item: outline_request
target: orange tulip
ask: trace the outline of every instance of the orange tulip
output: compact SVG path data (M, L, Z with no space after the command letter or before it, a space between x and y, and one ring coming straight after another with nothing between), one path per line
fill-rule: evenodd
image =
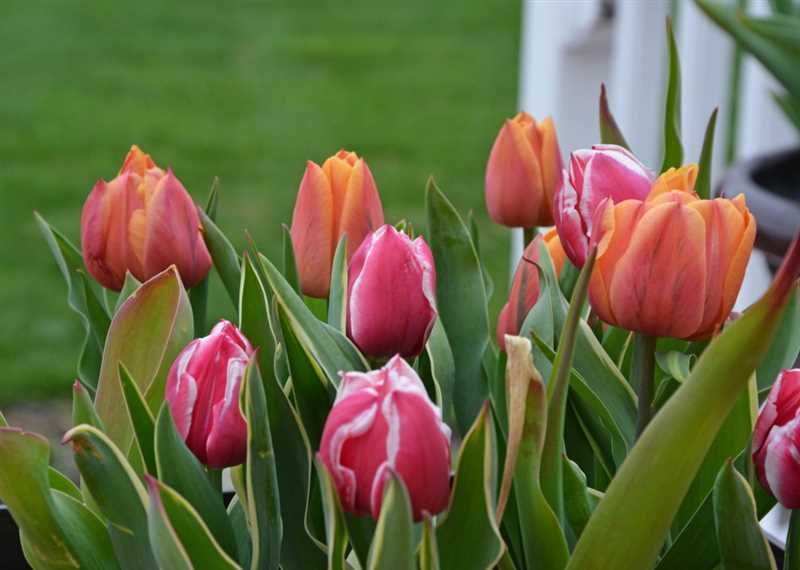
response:
M524 227L547 226L553 224L552 208L555 191L561 185L563 174L563 165L554 125L550 116L539 123L527 113L520 112L512 119L506 120L497 137L491 150L486 170L485 193L487 208L490 216L496 223L511 227Z
M558 277L567 255L561 245L560 239L554 228L543 235L537 235L525 249L516 269L513 279L508 302L504 305L498 318L497 329L497 341L501 350L505 350L504 335L517 335L528 313L532 309L539 297L540 291L539 275L536 264L539 258L539 244L543 239L550 255Z
M599 206L595 214L594 227L599 229L592 236L592 243L598 245L596 263L589 285L589 297L592 308L603 321L626 329L651 335L694 340L708 338L718 330L730 313L739 291L755 237L756 222L746 206L743 194L731 199L700 200L692 190L697 168L691 165L659 177L646 201L627 200L615 205L610 199Z
M81 216L81 244L85 264L90 274L103 286L116 291L122 288L127 270L140 281L145 281L174 264L188 289L204 279L210 269L212 261L202 236L202 228L196 207L188 193L170 169L165 172L154 163L150 156L134 145L129 152L116 178L108 182L101 180L96 184L85 202Z
M329 291L331 267L340 236L347 235L347 255L348 261L365 237L383 225L383 211L377 188L371 172L365 161L353 152L341 151L327 159L321 167L312 161L308 162L298 193L292 219L291 234L301 289L307 295L320 298L327 297Z

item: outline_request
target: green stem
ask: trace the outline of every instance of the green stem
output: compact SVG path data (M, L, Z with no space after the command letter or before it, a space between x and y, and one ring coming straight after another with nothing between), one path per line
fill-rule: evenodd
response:
M654 374L655 352L657 337L636 332L634 336L632 371L634 382L638 388L638 413L637 436L642 433L652 417L652 403L654 392Z
M800 569L800 535L800 509L792 509L791 514L788 533L786 546L784 554L783 570L796 570Z
M213 488L221 494L222 494L222 469L209 468L207 470L208 477L211 484Z
M523 228L523 249L532 242L535 237L537 232L536 227L532 227L528 228Z

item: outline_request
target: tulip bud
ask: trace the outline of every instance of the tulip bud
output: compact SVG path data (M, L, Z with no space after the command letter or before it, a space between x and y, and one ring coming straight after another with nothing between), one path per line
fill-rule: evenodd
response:
M432 253L422 237L412 240L404 233L389 225L384 225L365 239L351 260L348 272L347 333L363 353L375 358L386 358L398 353L408 359L421 354L437 316L435 298L436 276Z
M548 117L539 124L527 113L521 112L512 119L506 120L493 145L487 165L485 187L487 208L490 216L496 223L511 227L526 227L553 225L552 207L555 190L561 186L563 165L553 120Z
M591 243L597 245L596 263L589 283L589 299L594 312L606 323L650 335L695 340L708 338L719 330L733 307L754 242L756 224L742 194L733 199L701 200L692 192L674 190L659 194L655 189L645 201L627 200L615 205L609 198L595 211Z
M377 520L380 512L384 486L391 469L402 479L408 491L415 521L421 521L424 512L434 515L445 509L449 496L450 452L450 428L442 421L440 409L431 402L420 379L414 370L399 355L394 357L381 369L366 373L350 372L343 374L337 397L324 426L319 455L334 481L344 510L359 516L370 514Z
M244 372L254 352L249 342L233 324L222 319L206 337L193 340L180 353L170 369L166 383L165 398L171 410L178 432L196 457L205 465L216 468L238 465L246 459L247 427L240 410L239 399L241 384Z
M655 181L649 195L651 199L661 194L672 191L679 191L693 193L699 170L697 164L688 164L676 169L672 167L660 175Z
M539 261L540 243L543 239L552 260L557 276L559 275L565 259L565 254L558 235L554 228L543 235L537 235L528 245L524 251L515 271L508 302L504 305L499 315L496 332L498 344L501 350L505 350L505 335L518 335L526 317L537 301L540 294L539 274L536 265Z
M89 273L104 287L117 291L121 290L128 270L140 281L145 281L175 264L186 288L193 287L206 277L212 262L202 236L202 228L195 204L181 183L170 170L164 171L154 164L151 158L134 145L129 152L117 177L109 182L99 181L88 196L81 213L81 242L84 261Z
M321 167L309 160L298 193L292 219L291 233L301 290L307 295L324 299L329 293L331 268L336 247L342 235L347 235L347 253L349 260L366 236L383 224L383 214L381 202L373 176L365 161L352 152L340 150L337 154L327 159Z
M569 181L558 188L555 195L554 220L567 255L576 267L582 267L586 259L591 232L593 215L596 208L606 197L618 202L628 199L644 200L650 191L654 176L631 152L620 146L603 144L572 152L570 162Z
M753 434L752 449L752 456L759 480L764 488L771 492L780 503L790 509L800 508L800 450L800 417L797 412L800 408L800 369L782 371L771 388L770 392L759 413Z

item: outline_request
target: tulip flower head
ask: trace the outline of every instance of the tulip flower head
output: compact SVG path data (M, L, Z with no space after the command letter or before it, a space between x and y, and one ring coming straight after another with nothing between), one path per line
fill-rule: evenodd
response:
M324 299L329 293L331 268L335 251L341 236L346 234L348 260L352 256L366 236L383 224L383 210L375 181L365 161L353 152L341 151L327 159L321 167L309 160L299 189L292 218L291 233L300 284L303 294Z
M554 228L543 235L537 235L525 249L515 271L508 302L503 306L498 319L496 334L498 344L501 350L505 350L505 335L518 335L526 316L538 300L540 293L539 271L536 265L539 260L541 242L543 241L552 259L557 277L565 260L565 254L558 235Z
M589 285L589 299L595 313L605 322L630 330L652 335L694 340L708 338L718 330L728 316L736 299L753 246L756 224L742 194L733 199L700 200L694 192L683 189L662 190L659 178L647 200L626 200L616 204L609 197L596 209L591 240L598 247L596 263ZM678 177L678 187L685 182L685 177Z
M759 480L763 487L772 493L778 501L786 507L792 509L800 508L800 415L800 369L782 370L771 389L759 413L753 434L752 449L752 456Z
M178 432L196 457L204 464L214 468L219 468L241 464L246 457L247 435L247 425L240 411L239 400L241 384L245 370L254 353L253 347L237 328L227 320L221 320L206 337L193 340L180 353L170 369L167 380L165 398L171 410Z
M421 354L437 316L435 299L436 275L432 254L422 236L412 240L403 232L385 224L365 239L351 260L348 274L347 334L365 355L379 359L399 354L407 359Z
M324 426L319 455L334 481L344 510L359 516L370 515L377 520L380 513L384 486L391 469L401 478L408 491L415 521L421 521L424 511L434 515L446 509L449 497L450 451L450 428L441 420L441 411L430 400L420 379L414 370L399 355L394 357L381 369L366 373L350 372L343 374L338 396Z
M81 216L81 243L84 262L90 274L104 287L117 291L121 290L128 271L140 281L146 281L174 264L177 268L185 287L190 288L202 281L210 269L212 261L202 236L202 228L196 207L185 188L170 170L164 171L156 165L150 157L134 145L129 152L117 177L109 182L98 181L84 204Z
M598 205L607 198L620 202L627 199L644 200L649 194L654 178L653 173L646 167L628 150L616 145L600 145L571 153L568 180L555 191L554 220L567 255L576 267L582 267L587 256L594 212Z
M513 118L506 120L497 137L491 150L487 166L485 184L485 197L489 215L496 223L510 227L524 227L547 226L553 224L552 204L556 189L561 186L563 165L553 120L549 117L539 123L527 113L521 112Z

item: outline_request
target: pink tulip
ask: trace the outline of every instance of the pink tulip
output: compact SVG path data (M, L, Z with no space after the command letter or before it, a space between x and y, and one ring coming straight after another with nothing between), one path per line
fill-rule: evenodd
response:
M368 373L350 372L343 374L338 395L324 427L319 455L336 485L344 510L359 516L371 514L376 520L380 514L384 485L391 469L403 480L409 494L415 521L421 520L425 511L433 515L443 511L448 504L450 464L450 430L441 418L441 411L430 400L420 379L412 368L397 354L383 368Z
M800 508L800 414L800 369L783 370L774 383L766 401L760 411L753 434L752 455L759 480L764 488L770 491L781 504L790 509Z
M111 182L98 181L85 202L81 216L81 245L85 264L90 274L104 287L117 291L121 290L128 270L140 281L147 280L174 264L177 268L185 286L190 288L202 281L209 272L212 262L202 236L202 229L197 209L187 191L171 170L164 171L156 165L150 157L134 145L128 154L118 175Z
M349 265L348 282L347 334L363 353L375 358L386 358L398 353L407 359L421 354L437 316L435 301L436 274L431 251L421 236L412 241L405 233L385 224L366 238L354 255Z
M555 191L554 220L564 248L570 260L579 268L583 266L587 255L594 211L605 198L609 197L616 203L629 199L645 200L653 184L654 176L631 152L622 147L614 145L595 145L590 149L578 150L572 153L570 160L569 182L563 184Z
M177 429L189 448L202 463L214 469L241 464L246 457L247 427L239 406L240 387L244 372L254 352L249 342L233 324L222 319L206 337L193 340L180 353L170 369L167 381L165 398L171 410Z

